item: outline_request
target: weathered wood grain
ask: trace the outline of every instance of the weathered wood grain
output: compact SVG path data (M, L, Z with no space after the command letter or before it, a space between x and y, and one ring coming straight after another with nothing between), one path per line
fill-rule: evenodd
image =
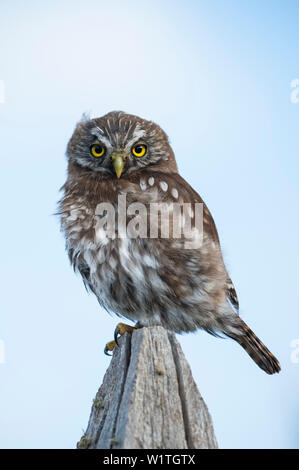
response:
M210 415L193 379L191 371L175 335L160 326L135 330L131 336L126 334L120 340L120 348L116 347L114 354L101 386L94 400L86 432L77 445L79 448L118 449L175 449L218 448Z

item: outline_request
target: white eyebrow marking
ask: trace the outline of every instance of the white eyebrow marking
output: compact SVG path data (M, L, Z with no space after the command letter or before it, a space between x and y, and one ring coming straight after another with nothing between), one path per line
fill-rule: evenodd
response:
M133 133L132 141L134 138L134 140L138 140L142 138L145 134L145 131L141 129L140 130L136 130L136 128Z
M138 122L134 130L133 134L133 138L139 139L145 135L145 133L146 133L144 129L141 129L141 126Z
M96 129L102 134L104 134L104 131L98 126L96 126Z
M105 144L107 148L112 148L112 145L109 139L103 136L101 136L100 141Z
M168 184L164 181L161 181L160 184L161 189L165 192L166 192L168 188Z
M126 147L126 150L130 149L133 145L134 143L138 142L141 138L145 136L146 132L143 128L142 130L141 127L139 123L137 123L133 132L133 134L131 138L127 143L125 149ZM129 127L126 137L126 139L128 135L130 130L131 130L131 127Z
M152 186L153 186L155 181L154 178L155 177L150 177L148 180L149 185Z
M97 127L95 128L90 131L92 135L96 135L94 136L99 137L99 135L103 134L102 128L101 130L99 127Z
M98 127L96 128L91 130L91 134L98 138L101 142L102 143L108 148L112 148L112 147L111 143L109 139L103 135L99 133L99 129Z
M133 136L127 143L125 148L128 150L137 142L145 135L145 131L142 130L138 132L134 132ZM129 134L129 131L128 132Z
M171 191L173 197L176 199L178 198L178 190L175 188L174 187Z

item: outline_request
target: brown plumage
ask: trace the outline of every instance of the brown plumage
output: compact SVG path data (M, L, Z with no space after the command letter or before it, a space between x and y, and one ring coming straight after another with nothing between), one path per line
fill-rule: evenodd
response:
M187 332L202 328L215 335L222 333L236 340L262 369L271 374L280 370L279 363L242 320L238 316L239 305L236 293L223 261L217 230L210 212L200 197L179 174L174 155L164 131L154 123L122 112L112 112L100 118L82 120L77 126L67 148L68 174L59 208L62 229L65 235L68 254L74 269L80 272L86 287L96 295L100 304L110 312L137 322L143 326L160 324L169 329L178 332ZM175 205L185 215L180 219L183 233L178 235ZM199 205L202 210L202 232L196 224ZM126 236L123 236L121 218L126 215ZM168 233L164 232L166 213L169 220ZM184 233L189 219L192 231ZM113 218L106 216L112 207L115 214ZM152 216L157 203L161 211ZM115 230L107 235L108 225ZM119 203L125 199L125 207ZM102 210L104 202L106 209Z

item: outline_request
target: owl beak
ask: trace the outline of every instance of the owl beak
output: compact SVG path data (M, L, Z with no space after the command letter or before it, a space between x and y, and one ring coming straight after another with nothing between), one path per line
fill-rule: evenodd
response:
M112 162L117 178L120 178L121 174L122 174L125 163L125 160L123 156L119 154L112 154L111 158Z

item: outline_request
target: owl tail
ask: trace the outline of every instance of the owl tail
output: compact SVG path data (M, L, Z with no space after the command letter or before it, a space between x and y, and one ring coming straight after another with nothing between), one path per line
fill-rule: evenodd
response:
M260 340L241 318L238 317L238 323L233 325L238 328L236 333L226 332L226 335L229 336L238 342L245 350L259 367L263 370L268 374L278 373L281 369L279 362L276 358Z

